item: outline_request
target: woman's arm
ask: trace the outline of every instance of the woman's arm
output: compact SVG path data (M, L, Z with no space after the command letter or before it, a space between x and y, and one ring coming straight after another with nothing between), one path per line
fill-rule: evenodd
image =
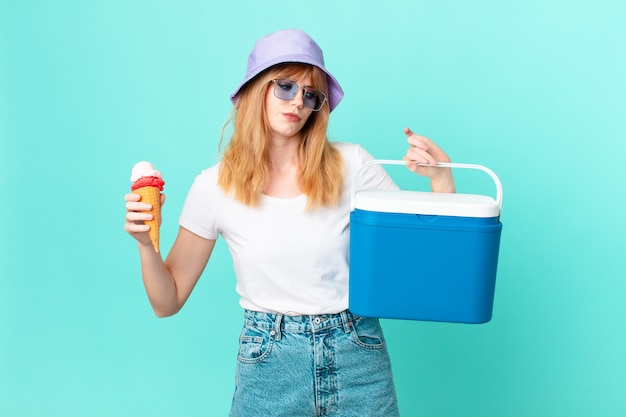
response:
M159 317L166 317L177 313L185 303L205 268L214 247L216 241L203 238L181 227L172 248L164 262L159 254L154 250L148 235L149 226L143 223L152 216L138 211L149 209L149 204L141 203L137 194L130 193L125 196L127 210L125 230L137 240L140 255L143 281L149 299L155 314Z
M415 134L408 127L403 130L410 146L402 160L410 161L407 164L408 169L420 175L430 177L431 186L432 192L446 192L451 193L455 192L455 188L454 179L450 168L437 168L433 166L440 162L450 162L448 155L435 143L426 137ZM416 164L424 164L431 165L431 167L420 166Z

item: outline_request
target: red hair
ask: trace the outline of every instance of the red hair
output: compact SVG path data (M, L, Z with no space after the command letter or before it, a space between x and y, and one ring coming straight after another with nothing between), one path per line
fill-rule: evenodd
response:
M238 101L229 120L234 124L233 134L225 150L219 172L218 183L226 192L232 191L235 199L249 206L257 206L269 180L269 162L270 128L266 118L264 97L272 79L281 78L295 78L309 76L314 87L328 94L328 87L325 73L315 66L291 63L276 65L255 77L240 90ZM301 141L298 155L300 164L298 175L298 183L302 191L308 198L308 209L336 205L340 199L343 182L343 163L340 153L328 142L326 134L330 111L329 107L326 103L319 111L312 113L301 131Z

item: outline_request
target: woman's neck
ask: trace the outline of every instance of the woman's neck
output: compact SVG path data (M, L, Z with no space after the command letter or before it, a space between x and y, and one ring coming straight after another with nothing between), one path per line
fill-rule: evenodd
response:
M293 140L288 141L274 141L270 150L269 169L270 179L264 191L264 194L275 197L282 198L289 198L303 194L298 184L299 160L298 150L299 148L299 141Z
M269 152L269 167L270 171L283 172L288 171L293 168L297 168L299 165L299 152L300 142L299 138L291 138L287 140L279 139L281 140L273 140Z

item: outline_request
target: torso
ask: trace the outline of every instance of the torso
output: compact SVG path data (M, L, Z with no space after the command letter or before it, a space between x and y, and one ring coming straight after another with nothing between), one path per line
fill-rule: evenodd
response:
M335 145L340 151L346 165L345 180L341 199L338 205L310 211L306 210L307 198L297 186L296 171L272 176L258 207L250 207L239 203L217 185L218 165L206 170L197 177L187 198L180 220L181 226L206 239L216 239L220 233L228 244L237 277L237 290L241 297L240 303L243 308L256 311L275 312L288 315L337 313L348 307L347 289L348 291L350 190L353 175L360 166L373 158L359 146L345 143ZM358 189L396 189L395 185L380 166L375 165L360 176Z

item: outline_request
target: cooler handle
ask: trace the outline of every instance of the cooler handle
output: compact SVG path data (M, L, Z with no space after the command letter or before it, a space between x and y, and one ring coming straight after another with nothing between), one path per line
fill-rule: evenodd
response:
M484 166L475 164L455 163L440 163L432 167L460 168L471 169L475 169L480 170L488 174L493 180L496 186L496 201L501 213L502 203L502 185L496 174L490 169ZM372 165L381 164L406 165L410 161L396 160L375 159L377 160L372 160L365 163L358 169L353 178L351 189L351 211L355 210L356 181L360 173L366 168ZM420 166L430 166L425 164L416 164Z

